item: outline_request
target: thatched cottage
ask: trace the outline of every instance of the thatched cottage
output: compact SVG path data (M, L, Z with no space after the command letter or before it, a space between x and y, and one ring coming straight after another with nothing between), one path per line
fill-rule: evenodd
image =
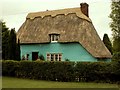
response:
M74 61L97 61L101 60L108 61L111 59L111 54L107 48L105 46L101 40L94 27L88 13L89 9L88 8L88 4L86 3L80 3L81 6L77 8L72 8L57 10L53 10L49 11L49 10L42 12L29 13L26 18L26 20L20 28L17 34L17 39L18 37L20 41L21 55L21 59L23 55L24 56L29 60L37 60L41 54L45 57L45 60L52 61L63 61L67 60Z

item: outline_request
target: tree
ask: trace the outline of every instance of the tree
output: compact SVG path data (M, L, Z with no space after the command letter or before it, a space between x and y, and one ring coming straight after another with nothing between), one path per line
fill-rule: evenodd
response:
M2 22L0 20L0 60L2 60Z
M117 0L117 2L114 0L113 0L111 6L111 10L112 10L110 15L111 21L112 19L110 26L112 31L113 39L113 47L114 53L119 52L120 52L120 0Z
M17 60L15 59L20 60L20 44L18 39L18 45L16 42L16 33L14 28L10 30L9 31L9 27L8 29L5 22L1 22L2 24L2 59L5 60Z
M16 60L16 35L14 27L12 30L11 28L9 39L9 53L10 51L9 55L9 59L12 60Z
M18 42L16 46L16 60L19 61L21 60L20 55L20 40L18 38Z
M103 38L103 42L108 49L111 53L112 54L113 53L112 50L112 45L109 38L107 34L104 34Z
M10 32L7 27L5 23L6 22L2 22L2 59L6 60L9 59L9 50L8 52L9 44L8 46L9 42L9 32Z

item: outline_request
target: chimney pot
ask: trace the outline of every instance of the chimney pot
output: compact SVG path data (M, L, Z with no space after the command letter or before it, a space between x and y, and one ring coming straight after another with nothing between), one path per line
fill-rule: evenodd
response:
M88 11L89 13L88 9L89 5L86 3L80 3L82 13L86 15L88 18L89 16Z

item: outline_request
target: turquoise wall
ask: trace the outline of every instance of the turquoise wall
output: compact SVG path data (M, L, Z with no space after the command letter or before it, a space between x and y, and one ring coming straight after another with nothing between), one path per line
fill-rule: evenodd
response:
M46 60L46 53L62 53L62 60L65 61L65 59L69 59L71 61L89 61L93 62L98 60L95 58L90 54L86 51L87 50L83 48L81 44L77 43L63 43L65 44L61 43L50 43L48 44L38 44L24 45L20 45L21 51L21 58L23 54L24 55L29 54L29 60L32 60L32 52L39 52L39 56L41 53L45 58Z

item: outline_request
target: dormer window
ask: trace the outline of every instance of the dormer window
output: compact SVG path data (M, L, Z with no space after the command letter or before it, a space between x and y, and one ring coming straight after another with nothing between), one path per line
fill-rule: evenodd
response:
M59 34L50 34L50 41L53 42L57 42L59 39Z

